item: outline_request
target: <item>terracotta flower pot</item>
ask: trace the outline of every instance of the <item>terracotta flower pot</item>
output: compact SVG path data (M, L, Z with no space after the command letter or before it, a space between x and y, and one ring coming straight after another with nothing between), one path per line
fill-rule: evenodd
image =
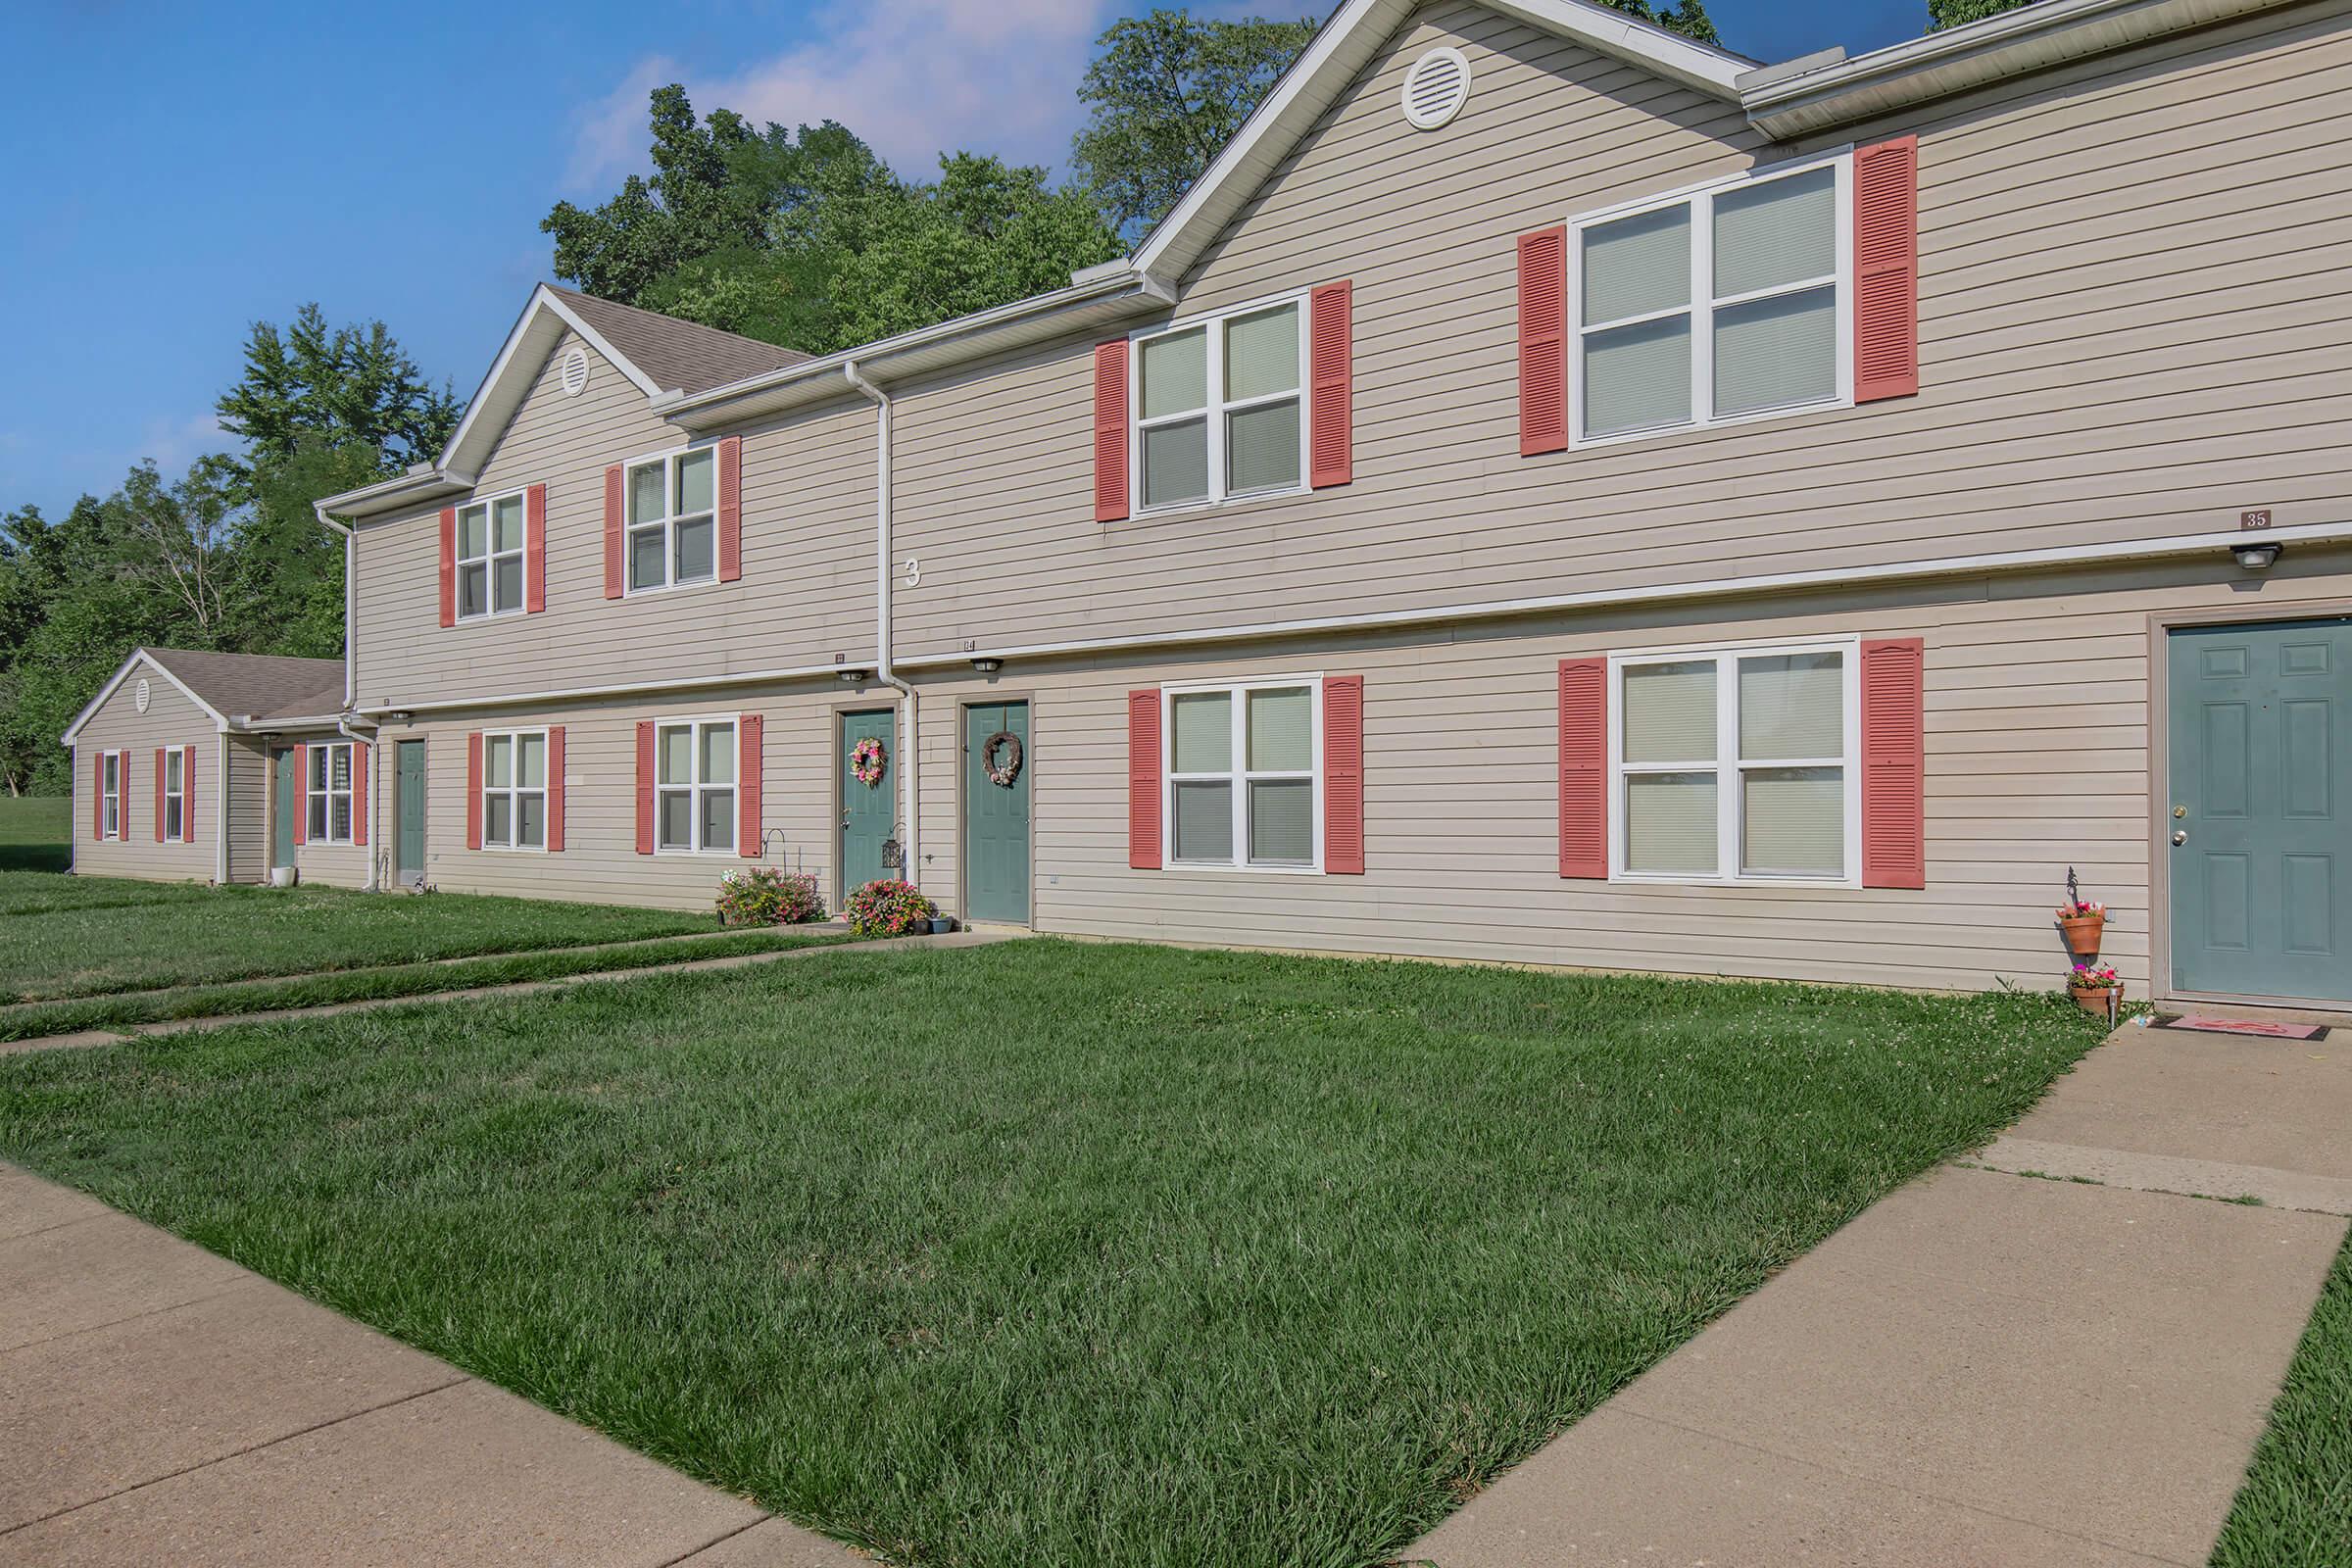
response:
M2095 957L2099 951L2105 916L2097 915L2059 917L2058 923L2070 955L2079 957Z
M2122 987L2118 985L2089 988L2074 988L2073 995L2078 1004L2084 1011L2103 1017L2112 1015L2110 999L2120 1005Z

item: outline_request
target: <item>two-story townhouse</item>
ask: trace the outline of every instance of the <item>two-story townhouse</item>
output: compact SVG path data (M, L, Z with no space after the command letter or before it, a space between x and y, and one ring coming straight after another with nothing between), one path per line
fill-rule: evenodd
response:
M2065 968L2049 916L2071 870L2113 910L2108 947L2132 985L2178 997L2352 1002L2352 383L2344 116L2352 54L2346 0L2053 0L1880 52L1761 67L1574 0L1347 0L1207 175L1131 256L1022 304L816 360L542 288L440 464L321 505L353 527L352 712L373 736L379 877L456 888L695 904L749 855L817 870L829 899L896 863L962 917L1080 935L1924 986L2046 983Z

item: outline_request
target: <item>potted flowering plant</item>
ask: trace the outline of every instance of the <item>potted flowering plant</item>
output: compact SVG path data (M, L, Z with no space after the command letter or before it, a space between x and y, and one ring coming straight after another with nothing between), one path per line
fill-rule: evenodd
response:
M2073 967L2068 986L2079 1005L2087 1012L2112 1017L2122 1001L2122 986L2116 968L2111 964L2101 964L2094 958L2078 958Z
M2106 913L2103 904L2071 899L2055 909L2056 919L2070 954L2078 958L2095 957L2100 949Z
M730 869L722 874L715 905L722 926L753 926L809 922L822 919L826 911L813 873L794 873L780 868L757 865Z
M843 911L858 936L897 936L928 932L937 911L931 901L906 880L884 878L869 882L849 896Z

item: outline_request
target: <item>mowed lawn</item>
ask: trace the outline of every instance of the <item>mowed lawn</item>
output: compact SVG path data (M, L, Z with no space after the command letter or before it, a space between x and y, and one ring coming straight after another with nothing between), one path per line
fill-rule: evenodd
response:
M321 886L283 890L64 875L67 802L53 800L0 801L0 1004L105 995L126 991L570 947L716 930L716 915L453 894L391 898Z
M2352 1562L2352 1240L2347 1242L2338 1256L2271 1414L2271 1419L2212 1557L2213 1568L2343 1568Z
M0 1155L74 1184L664 1460L906 1565L1364 1565L1388 1555L1880 1196L2012 1120L2102 1032L2064 1001L2014 995L1967 999L1294 958L1034 940L961 951L840 952L731 974L658 977L503 1003L435 1006L0 1059Z

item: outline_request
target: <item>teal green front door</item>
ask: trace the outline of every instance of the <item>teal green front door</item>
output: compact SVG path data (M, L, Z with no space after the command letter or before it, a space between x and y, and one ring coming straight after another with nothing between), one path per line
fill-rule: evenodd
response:
M884 848L897 832L895 808L899 794L898 769L901 764L895 730L895 710L845 712L841 718L840 762L840 834L841 899L872 879L903 876L903 867L885 866ZM883 751L881 775L870 784L858 777L856 752L859 742L870 739L879 742Z
M423 881L426 780L426 743L421 740L402 740L397 748L396 869L400 881L407 886L420 886Z
M292 866L295 862L295 825L300 805L299 782L295 775L295 758L291 748L273 750L271 757L275 801L273 811L271 865L276 866Z
M2184 993L2352 1002L2352 617L2174 630L2168 636L2170 796L2162 804L2170 867L2174 989Z
M966 707L963 711L962 767L964 896L964 919L1028 925L1030 921L1030 778L1028 704L1022 702Z

